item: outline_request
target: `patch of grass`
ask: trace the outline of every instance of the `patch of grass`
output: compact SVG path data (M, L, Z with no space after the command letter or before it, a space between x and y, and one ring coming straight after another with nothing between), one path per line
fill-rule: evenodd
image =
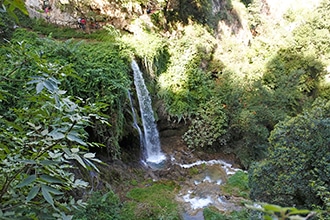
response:
M248 199L249 197L249 189L250 191L248 184L248 174L242 171L239 171L234 174L234 175L229 177L225 185L222 186L223 193L224 192L230 194L230 195L242 197Z
M138 181L134 179L132 180L131 181L131 185L133 186L137 186L138 185Z
M169 220L180 219L177 204L174 199L177 192L178 187L175 183L170 181L164 182L159 182L151 184L143 188L135 188L131 190L127 193L127 197L129 200L125 204L122 210L122 217L125 219L147 220L148 219L167 219Z
M246 209L239 211L234 211L230 213L222 213L214 207L210 206L212 207L205 208L203 211L203 215L205 220L245 220L249 219L249 214L247 210L248 209Z
M205 220L227 220L229 219L228 216L225 215L221 213L214 207L208 207L203 210L203 215Z
M189 169L189 174L191 175L195 175L199 173L199 169L197 167L193 167Z

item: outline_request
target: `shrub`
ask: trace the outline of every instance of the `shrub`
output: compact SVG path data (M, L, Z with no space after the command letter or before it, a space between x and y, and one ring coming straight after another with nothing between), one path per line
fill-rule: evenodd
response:
M123 219L121 216L120 212L122 207L122 203L120 202L119 198L114 192L110 191L104 194L98 191L93 193L92 194L86 201L87 205L84 208L75 213L73 219L80 220L88 220L92 219L103 220L107 220L111 219L114 220L118 220Z
M100 162L93 153L88 153L87 135L84 129L90 122L91 118L89 114L93 107L87 105L83 105L73 97L65 96L65 91L60 89L60 82L56 77L66 72L61 67L43 59L23 41L18 44L12 43L8 49L7 55L11 58L7 66L2 70L1 75L5 81L0 81L2 101L4 99L7 108L1 108L0 127L0 153L1 163L0 170L2 174L0 178L1 185L0 194L2 215L10 219L49 219L59 217L68 219L68 215L76 207L82 205L81 201L77 201L70 196L72 190L88 187L88 183L80 179L76 179L71 167L75 162L85 169L99 171L93 162ZM95 117L101 118L95 113Z
M237 171L235 174L229 177L225 185L222 186L223 191L231 195L244 197L244 198L248 199L249 197L249 189L250 191L248 180L248 174L245 172L241 171Z
M252 218L249 218L249 214L247 210L233 211L229 213L225 213L225 214L219 212L216 208L212 207L208 207L203 210L203 215L205 220L243 220L247 220Z
M0 42L1 44L4 43L5 40L10 40L12 35L14 31L14 27L15 23L11 17L6 12L2 11L1 13L0 11Z
M161 73L157 79L159 88L158 94L165 102L168 113L179 120L188 118L199 109L200 104L206 102L210 99L214 85L212 78L210 73L205 73L206 63L212 59L212 54L215 47L215 42L213 37L202 26L196 25L192 25L185 27L183 37L175 41L171 42L169 53L171 57L166 72Z
M227 132L227 117L223 109L223 104L217 101L209 101L199 110L197 111L196 116L192 121L191 125L190 125L188 130L183 136L183 140L187 143L188 147L197 148L195 149L211 146L223 135Z
M326 210L329 210L329 193L330 187L328 179L330 172L328 164L330 156L329 151L330 141L330 102L323 100L316 100L312 109L307 110L295 117L287 119L276 126L269 139L271 145L269 149L269 157L263 161L254 165L251 169L249 175L251 190L251 199L258 200L283 206L293 206L309 208L316 206Z

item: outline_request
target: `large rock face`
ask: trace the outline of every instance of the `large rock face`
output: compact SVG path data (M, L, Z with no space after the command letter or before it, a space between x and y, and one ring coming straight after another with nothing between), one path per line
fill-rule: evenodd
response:
M100 22L105 22L111 24L117 28L121 29L125 29L129 25L129 21L133 18L144 13L142 7L137 3L132 3L132 2L124 4L109 1L101 0L90 0L88 4L83 1L77 1L73 4L70 2L73 0L26 0L25 3L30 16L34 18L42 18L46 19L45 6L49 5L51 8L49 15L49 22L61 25L72 26L76 26L79 17L85 17L88 19L93 19Z
M60 25L72 25L76 20L75 15L73 14L66 13L61 11L57 6L61 5L60 1L52 0L48 1L46 2L48 2L51 9L49 15L49 21ZM25 3L27 9L29 13L29 16L33 18L42 18L46 19L45 6L45 0L26 0Z

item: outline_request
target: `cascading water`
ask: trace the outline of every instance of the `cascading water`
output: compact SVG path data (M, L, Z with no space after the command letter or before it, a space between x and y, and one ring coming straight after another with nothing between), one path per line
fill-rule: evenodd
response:
M145 145L144 141L144 137L142 132L138 124L136 115L133 104L132 99L130 92L129 90L128 93L128 97L130 101L131 111L132 111L133 123L133 127L134 127L138 130L140 141L140 145L143 149Z
M143 148L146 162L150 164L159 164L166 159L165 155L161 152L161 148L160 144L159 135L157 128L157 126L155 122L154 115L151 103L151 99L143 78L142 72L141 72L137 63L133 60L131 64L134 74L134 82L136 89L138 99L140 108L142 122L143 126L144 136L144 144Z

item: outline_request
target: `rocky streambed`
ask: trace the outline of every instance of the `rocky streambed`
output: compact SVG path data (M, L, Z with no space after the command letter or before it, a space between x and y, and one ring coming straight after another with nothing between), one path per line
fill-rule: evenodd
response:
M145 181L151 179L155 182L168 181L174 181L179 187L175 200L179 205L181 212L182 219L187 220L203 220L203 209L209 206L215 207L218 211L225 213L241 209L242 198L233 196L223 192L221 188L226 182L229 176L241 169L238 161L234 155L221 153L215 153L195 152L188 148L181 139L181 135L170 135L166 136L162 135L161 140L162 150L167 158L164 164L155 168L146 167L140 160L138 151L134 152L128 149L131 154L130 163L125 163L122 161L116 161L108 162L107 171L102 171L100 175L101 184L97 187L101 188L109 184L117 194L124 200L126 199L126 193L131 189L135 187L148 187L141 184Z
M241 198L237 198L226 194L221 191L221 185L225 184L229 176L241 169L234 155L218 153L209 154L198 152L194 152L187 148L179 136L171 136L162 139L162 147L168 158L167 162L162 169L152 171L159 179L167 179L176 181L180 186L180 190L176 197L176 201L180 204L182 211L182 215L183 219L188 220L198 219L199 220L203 219L203 208L210 206L214 207L221 212L229 212L242 209Z

